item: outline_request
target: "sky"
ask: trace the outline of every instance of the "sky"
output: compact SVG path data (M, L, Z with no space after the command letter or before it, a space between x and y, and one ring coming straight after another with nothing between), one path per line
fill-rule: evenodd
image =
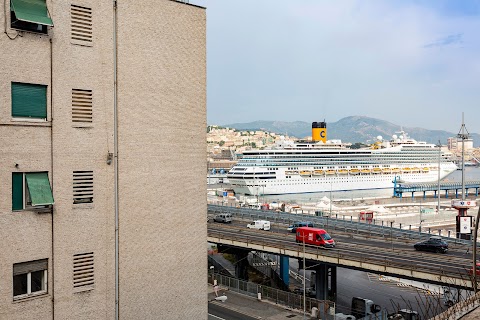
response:
M373 1L341 0L191 0L190 3L207 7L207 123L221 125L265 120L272 121L319 121L334 122L348 116L366 116L388 121L404 127L419 127L432 130L444 130L456 133L460 130L463 112L468 132L480 133L480 0L379 0Z

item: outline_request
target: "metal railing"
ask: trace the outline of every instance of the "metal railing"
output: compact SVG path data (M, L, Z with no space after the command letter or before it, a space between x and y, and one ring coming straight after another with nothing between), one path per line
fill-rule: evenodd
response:
M228 213L243 219L264 219L272 221L272 223L277 223L290 224L296 221L303 220L312 221L315 225L326 229L343 230L358 234L363 233L371 236L376 235L382 237L390 237L414 239L422 240L434 234L440 236L449 242L460 245L471 246L472 240L459 239L455 237L455 234L448 233L447 236L441 234L441 232L435 233L429 228L424 232L411 230L411 225L409 228L406 224L391 222L386 224L382 219L381 221L373 220L372 223L364 223L355 221L352 215L348 220L348 216L335 214L335 217L324 217L281 212L256 210L248 208L240 208L233 206L208 204L208 210L209 214Z
M257 298L259 293L261 294L261 299L293 309L303 311L304 301L303 295L277 289L263 285L245 281L235 278L216 273L212 275L210 272L209 281L212 284L214 279L221 288L225 289L252 297ZM329 314L333 316L335 313L335 303L327 300L318 300L314 298L305 297L305 311L309 314L311 314L313 308L326 311L324 315Z

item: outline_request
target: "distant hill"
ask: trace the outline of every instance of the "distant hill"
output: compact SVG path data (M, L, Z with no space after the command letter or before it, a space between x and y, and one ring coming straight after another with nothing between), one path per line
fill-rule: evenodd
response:
M447 138L456 136L456 133L440 130L431 130L415 127L405 127L382 120L363 116L351 116L343 118L336 122L327 123L327 135L328 139L340 139L344 142L349 142L353 143L357 142L366 143L375 141L377 136L381 136L385 139L389 139L395 134L402 129L411 137L419 141L424 141L437 144L439 139L442 144L446 144ZM294 122L269 121L256 121L248 123L242 123L226 124L221 126L232 128L239 130L263 130L271 132L303 138L311 135L311 122L296 121ZM480 146L480 135L472 132L469 136L473 139L474 147Z

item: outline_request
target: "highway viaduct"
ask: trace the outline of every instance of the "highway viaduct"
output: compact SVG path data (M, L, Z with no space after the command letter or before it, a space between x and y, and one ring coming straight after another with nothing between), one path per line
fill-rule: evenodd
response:
M209 205L208 210L210 215L227 212L233 214L233 224L208 223L208 242L229 247L231 251L244 256L250 251L272 253L280 256L280 275L288 285L288 258L297 258L301 264L305 256L307 268L316 271L316 298L322 300L336 293L336 268L341 267L358 270L434 284L459 288L472 289L471 277L468 272L472 264L471 241L445 237L449 245L449 252L445 254L418 252L413 249L413 244L421 239L425 239L432 235L409 231L381 225L374 225L330 218L307 216L277 212ZM330 249L308 246L296 243L294 234L289 233L285 230L292 221L308 220L314 222L315 226L326 229L336 241L336 248ZM245 224L252 219L266 219L272 222L272 230L268 231L247 229ZM237 268L244 268L246 263L238 263ZM241 269L238 274L245 273Z

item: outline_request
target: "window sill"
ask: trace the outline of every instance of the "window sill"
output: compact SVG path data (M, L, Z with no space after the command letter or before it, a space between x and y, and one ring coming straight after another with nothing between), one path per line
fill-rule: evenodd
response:
M46 291L39 291L34 293L21 295L15 296L13 297L13 301L14 303L27 301L30 300L42 297L44 297L48 296L48 292Z
M12 116L11 121L16 122L32 122L39 123L37 122L43 123L47 122L47 119L45 118L40 118L18 117L13 117Z

